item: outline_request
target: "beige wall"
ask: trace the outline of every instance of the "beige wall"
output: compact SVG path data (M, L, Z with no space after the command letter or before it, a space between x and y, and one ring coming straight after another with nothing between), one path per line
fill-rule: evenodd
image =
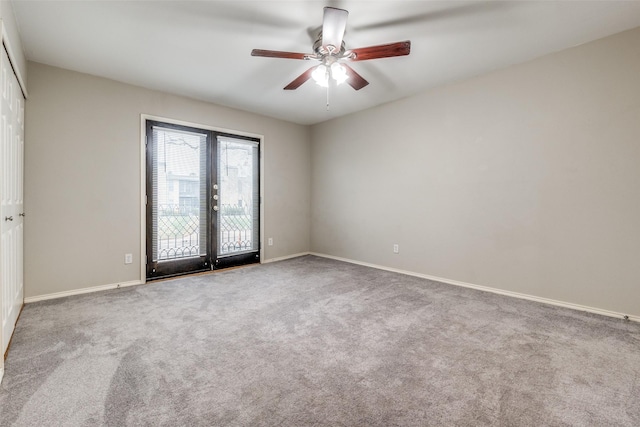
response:
M312 251L398 269L639 316L640 307L640 28L526 63L312 127ZM392 244L400 244L400 254L392 254Z
M139 280L141 247L140 178L141 171L140 134L141 113L256 134L264 135L264 205L265 237L274 237L274 246L266 247L262 258L269 259L308 251L310 246L310 157L309 128L181 97L174 96L96 77L29 62L29 98L26 104L25 203L25 297L31 297L95 286ZM134 264L124 265L124 253L134 253Z
M274 237L275 246L266 248L266 259L312 251L414 272L640 316L640 226L640 166L640 28L523 64L309 128L35 63L29 63L29 95L26 112L25 212L25 294L29 297L139 279L140 229L140 113L265 135L265 237ZM134 253L134 265L123 265L123 254ZM400 244L400 254L392 254L392 244Z

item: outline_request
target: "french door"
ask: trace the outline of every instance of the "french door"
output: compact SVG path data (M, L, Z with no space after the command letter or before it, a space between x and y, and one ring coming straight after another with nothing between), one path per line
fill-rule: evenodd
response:
M148 120L146 124L146 214L147 222L146 241L147 263L146 274L147 280L258 262L260 258L259 225L260 200L259 195L259 139L185 126Z

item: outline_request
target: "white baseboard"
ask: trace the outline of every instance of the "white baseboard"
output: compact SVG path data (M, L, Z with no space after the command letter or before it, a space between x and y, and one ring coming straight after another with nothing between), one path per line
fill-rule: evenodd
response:
M388 267L325 254L310 252L310 255L337 260L378 269L407 275L422 278L439 282L478 290L507 296L522 299L583 311L611 317L630 320L631 321L640 322L640 316L631 315L593 307L585 306L568 302L555 300L537 296L510 291L458 281L429 275L403 270Z
M5 361L0 361L0 383L1 385L4 373L4 366L2 366L4 362Z
M331 255L313 252L302 252L295 254L262 260L263 264L286 260L303 256L311 255L393 272L426 279L444 283L517 298L593 313L610 317L625 319L636 322L640 322L640 316L626 314L598 308L526 294L463 282L445 278L388 267L384 266ZM24 303L26 304L34 302L59 298L76 295L143 284L143 281L138 280L126 282L97 286L25 298ZM0 379L2 375L2 370L0 367Z
M25 298L24 301L25 304L46 300L55 299L70 296L89 293L132 286L144 284L144 282L139 280L131 281L97 286L59 292Z
M280 257L272 258L260 261L264 264L275 262L299 257L308 255L312 254L309 252L300 252L302 253L293 254Z

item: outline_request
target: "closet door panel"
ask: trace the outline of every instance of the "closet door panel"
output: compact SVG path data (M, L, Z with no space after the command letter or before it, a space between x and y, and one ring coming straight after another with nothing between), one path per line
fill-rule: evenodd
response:
M0 175L0 287L1 345L2 355L7 350L23 301L23 254L24 212L23 207L24 117L24 98L5 49L2 47L0 64L1 93L0 108L0 164L2 168Z

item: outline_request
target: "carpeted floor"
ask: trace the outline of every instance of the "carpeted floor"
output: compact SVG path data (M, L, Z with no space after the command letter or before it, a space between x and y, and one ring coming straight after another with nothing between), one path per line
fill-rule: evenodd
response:
M640 324L628 322L496 295L307 255L293 260L26 305L17 326L0 391L0 424L22 426L162 425L217 426L556 426L640 426Z

